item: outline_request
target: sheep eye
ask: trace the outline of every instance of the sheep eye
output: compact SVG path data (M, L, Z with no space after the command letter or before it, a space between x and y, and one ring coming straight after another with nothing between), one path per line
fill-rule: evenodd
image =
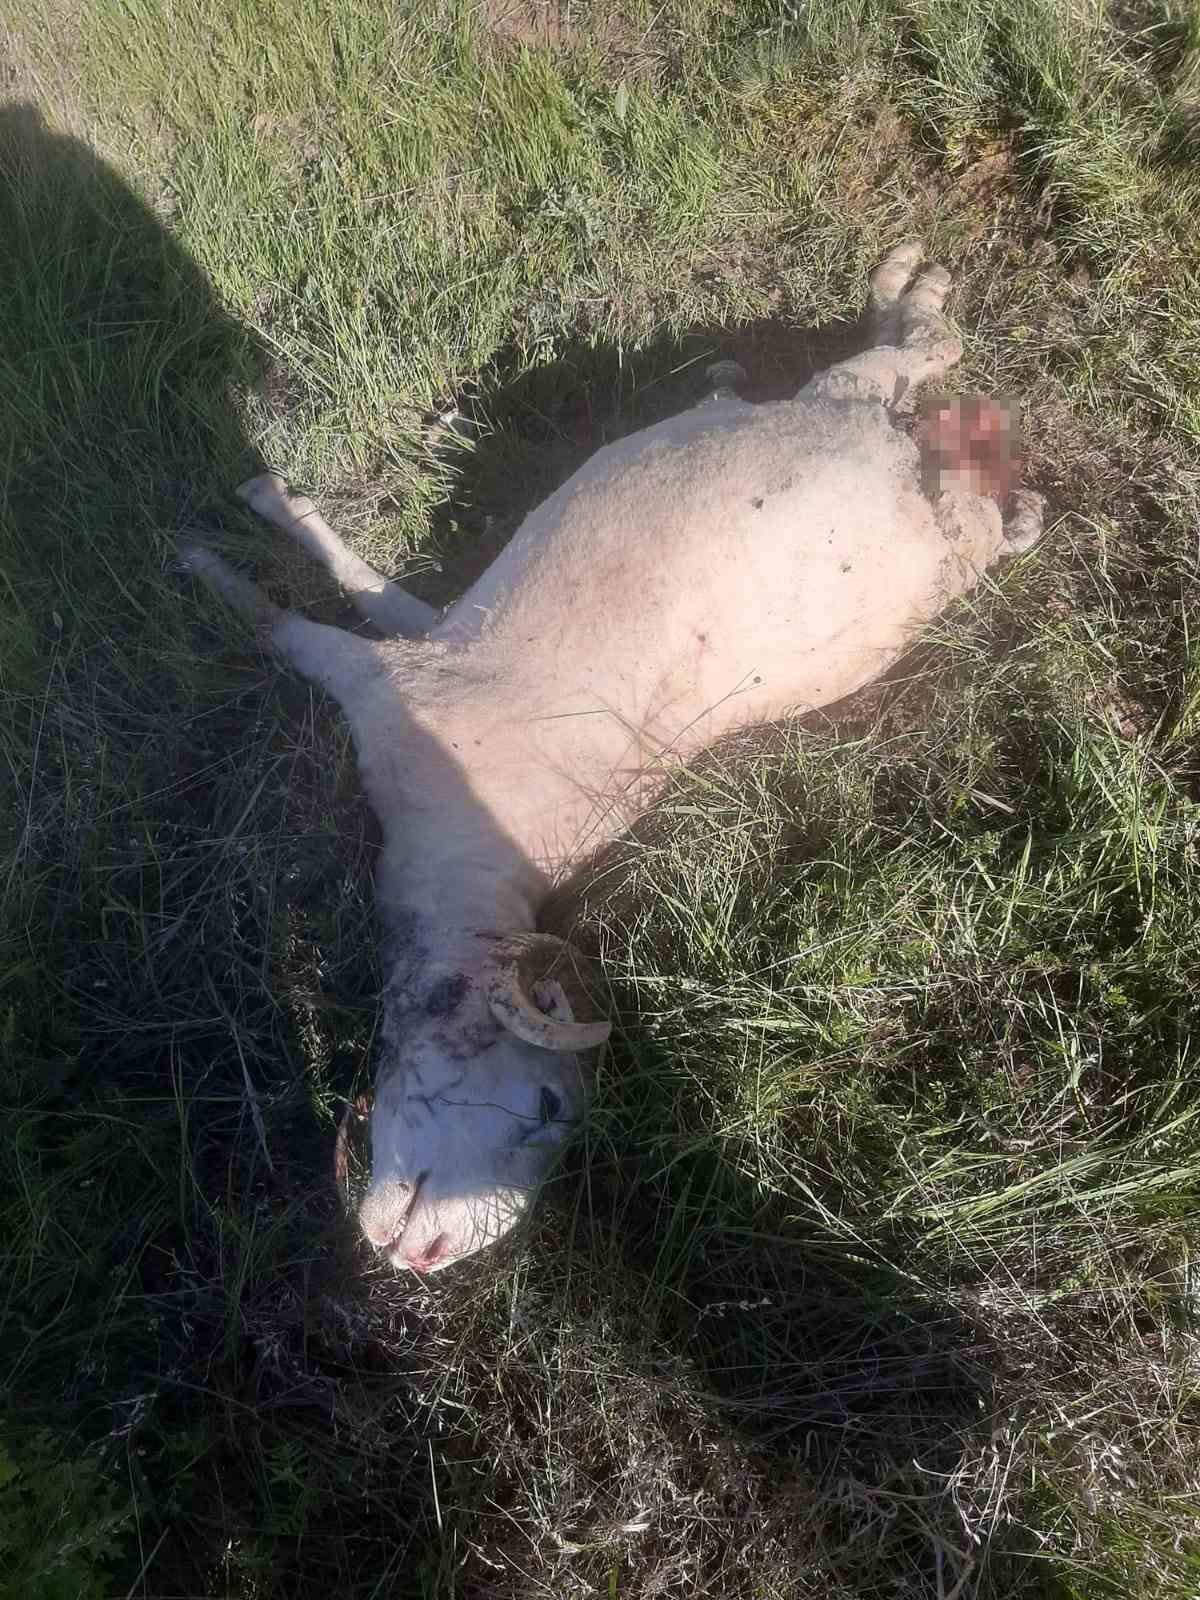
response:
M543 1086L540 1091L539 1111L542 1123L547 1123L557 1118L561 1109L561 1103L557 1094L548 1087Z

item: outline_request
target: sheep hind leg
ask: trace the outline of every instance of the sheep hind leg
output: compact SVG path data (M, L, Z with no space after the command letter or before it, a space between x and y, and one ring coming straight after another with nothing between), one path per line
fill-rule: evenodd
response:
M898 345L902 342L900 326L900 308L902 300L925 256L924 245L919 239L910 239L893 248L871 274L869 281L869 296L873 345Z
M309 498L291 492L281 474L266 471L241 484L236 492L255 512L296 539L337 580L361 615L386 634L409 638L423 638L438 620L438 613L357 557L321 516Z
M740 363L732 360L720 360L706 367L704 373L704 391L698 404L703 405L716 403L741 402L741 397L737 391L748 383L747 373Z
M920 384L941 376L961 358L962 347L945 320L942 309L953 280L944 268L934 265L920 267L925 254L919 241L907 241L891 252L871 276L871 291L875 344L872 348L819 374L801 392L801 397L875 401L893 409L901 406Z

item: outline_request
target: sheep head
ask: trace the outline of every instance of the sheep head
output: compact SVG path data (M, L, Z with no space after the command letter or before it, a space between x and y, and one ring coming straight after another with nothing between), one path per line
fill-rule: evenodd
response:
M611 1024L598 1019L578 954L548 935L524 934L495 937L481 966L470 972L430 961L385 991L382 1045L370 1118L370 1181L358 1213L363 1233L396 1267L422 1272L438 1270L500 1240L522 1220L587 1107L590 1071L585 1055L607 1039ZM339 1165L345 1167L345 1124L339 1143Z

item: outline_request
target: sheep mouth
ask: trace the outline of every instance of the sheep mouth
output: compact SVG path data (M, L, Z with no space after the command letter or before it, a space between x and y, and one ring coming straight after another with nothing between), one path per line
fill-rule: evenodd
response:
M402 1219L398 1228L390 1240L380 1248L390 1257L399 1253L403 1238L408 1228L423 1187L430 1176L430 1169L424 1169L417 1176ZM428 1249L443 1242L444 1235L439 1234Z
M448 1265L451 1259L449 1240L444 1232L440 1232L415 1256L405 1255L400 1251L394 1252L399 1258L398 1264L409 1270L420 1273L433 1271L444 1265Z

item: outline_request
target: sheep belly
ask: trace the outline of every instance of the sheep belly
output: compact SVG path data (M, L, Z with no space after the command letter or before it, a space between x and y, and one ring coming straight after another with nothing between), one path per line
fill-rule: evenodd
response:
M717 423L675 437L669 428L650 430L595 458L528 521L531 543L517 586L495 596L496 613L480 644L506 661L545 712L606 710L643 732L649 745L664 747L702 718L688 742L692 748L726 728L837 699L881 672L919 626L972 583L996 552L951 544L920 489L917 451L911 440L888 423L881 407L789 404L757 408Z
M551 872L579 856L641 809L669 759L686 758L724 732L837 700L878 675L911 642L915 630L973 582L996 550L952 544L920 491L917 452L910 439L889 424L880 406L792 403L689 414L601 452L522 525L508 571L485 574L490 622L470 651L473 666L508 683L504 704L519 708L482 728L455 729L455 745L473 749L471 784L484 803L497 805L531 856Z

